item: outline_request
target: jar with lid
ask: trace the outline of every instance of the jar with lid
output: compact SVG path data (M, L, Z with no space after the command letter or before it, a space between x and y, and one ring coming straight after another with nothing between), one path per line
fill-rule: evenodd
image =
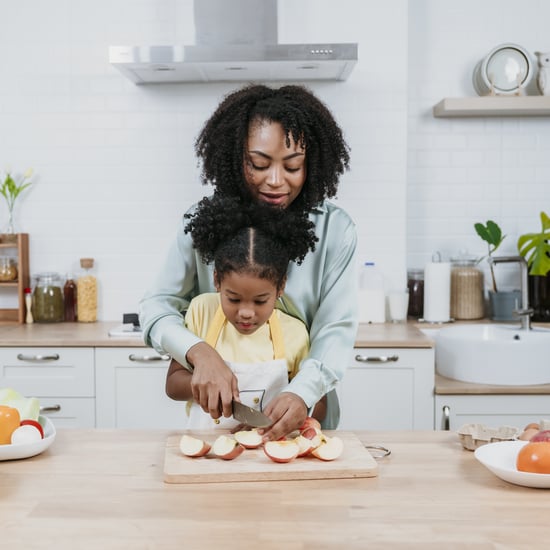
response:
M477 266L477 259L469 257L461 257L457 258L451 258L451 317L458 320L469 320L480 319L484 317L484 292L483 273Z
M67 322L73 322L77 320L77 286L72 274L67 274L66 279L63 290L64 296L64 320Z
M0 282L16 281L18 273L16 259L8 256L2 256L0 259Z
M62 285L60 275L54 272L46 272L36 275L37 279L33 294L33 315L35 322L62 322L64 319L64 307Z
M409 293L408 317L416 319L420 319L423 318L424 299L424 271L421 269L410 269L407 271L408 279L407 285Z
M95 322L97 319L97 279L93 274L94 258L80 258L80 265L84 270L84 274L79 277L77 281L77 320L80 322Z

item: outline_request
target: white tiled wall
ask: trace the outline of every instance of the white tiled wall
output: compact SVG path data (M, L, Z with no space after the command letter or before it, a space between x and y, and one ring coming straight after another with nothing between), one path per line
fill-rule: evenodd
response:
M200 185L192 146L199 129L223 95L236 87L233 83L135 86L108 64L108 45L188 43L192 0L63 0L12 2L0 0L0 20L4 21L0 38L0 170L10 167L15 173L34 167L37 183L21 200L17 214L20 230L31 233L31 272L53 270L63 273L77 270L79 257L96 257L100 289L100 319L119 320L123 312L136 311L139 298L154 276L184 209L210 190ZM359 42L359 62L347 82L309 84L312 89L330 106L345 131L352 150L352 170L342 178L338 200L352 215L358 224L360 259L376 261L385 274L388 288L404 284L406 266L423 265L435 249L450 255L462 248L483 252L472 228L474 222L492 217L500 222L508 235L506 245L512 249L517 233L538 227L538 212L547 203L550 192L550 128L547 118L449 120L432 118L431 107L443 97L473 95L469 79L475 62L496 44L514 40L530 50L550 49L547 27L550 4L543 0L525 0L519 4L508 0L384 0L280 0L280 42L341 41ZM0 228L6 221L6 208L0 201Z
M539 214L542 209L550 214L550 118L503 118L435 119L431 116L431 107L445 97L476 96L471 80L474 67L493 47L505 43L517 43L531 52L550 50L548 23L550 19L550 3L543 0L528 0L519 4L512 0L465 0L458 2L435 0L414 0L409 3L409 62L408 105L409 109L407 191L407 265L422 267L437 250L447 259L463 249L478 255L486 254L486 244L475 234L474 223L493 219L499 223L507 236L499 253L517 255L517 236L530 231L538 231L540 227ZM504 285L518 286L517 269L506 270L501 264L497 270Z

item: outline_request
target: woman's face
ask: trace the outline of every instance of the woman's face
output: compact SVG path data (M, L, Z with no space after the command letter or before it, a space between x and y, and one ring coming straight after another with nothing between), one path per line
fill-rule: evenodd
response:
M273 311L277 299L281 293L271 281L245 273L228 272L216 286L220 296L222 309L229 322L242 334L251 334L267 322Z
M290 147L286 146L286 137L282 127L279 123L269 122L252 123L249 130L244 159L244 173L251 192L256 199L275 206L286 208L293 202L300 193L306 178L306 160L304 148L294 142L293 138L289 135Z

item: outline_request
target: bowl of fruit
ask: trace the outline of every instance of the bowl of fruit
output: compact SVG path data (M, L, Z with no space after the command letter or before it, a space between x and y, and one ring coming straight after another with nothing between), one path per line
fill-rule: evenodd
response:
M55 440L56 432L55 427L49 418L40 415L40 407L38 399L33 397L27 398L10 388L0 388L0 460L11 460L27 458L40 454L48 448Z

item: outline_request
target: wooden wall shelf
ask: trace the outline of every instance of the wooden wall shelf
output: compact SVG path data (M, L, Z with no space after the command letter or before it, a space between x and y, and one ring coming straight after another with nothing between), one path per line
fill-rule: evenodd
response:
M13 235L0 234L0 255L3 255L14 250L17 257L17 267L18 271L17 280L6 282L0 282L0 289L6 289L6 292L12 292L17 294L18 308L8 308L0 309L0 325L7 324L21 324L25 322L26 307L25 302L24 289L30 286L29 267L29 235L24 233Z
M438 118L451 117L470 117L509 116L550 116L550 96L485 96L483 97L457 98L444 98L433 107L433 115Z

